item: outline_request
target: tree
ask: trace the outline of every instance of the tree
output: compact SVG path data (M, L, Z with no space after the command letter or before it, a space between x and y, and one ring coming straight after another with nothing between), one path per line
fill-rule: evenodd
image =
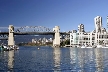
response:
M62 41L60 44L61 46L70 45L70 40L69 39L65 41Z
M70 45L70 40L69 39L65 41L65 45Z
M103 43L103 41L99 41L99 44L102 45Z

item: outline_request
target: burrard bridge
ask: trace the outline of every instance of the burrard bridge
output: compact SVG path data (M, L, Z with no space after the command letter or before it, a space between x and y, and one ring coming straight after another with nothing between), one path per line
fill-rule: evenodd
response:
M60 30L59 26L56 26L52 29L46 27L40 26L31 26L17 27L12 26L14 25L9 25L9 27L0 27L0 39L8 39L8 45L12 46L13 44L14 46L14 35L53 35L53 46L60 46L60 35L69 35L69 33L64 32L60 32Z

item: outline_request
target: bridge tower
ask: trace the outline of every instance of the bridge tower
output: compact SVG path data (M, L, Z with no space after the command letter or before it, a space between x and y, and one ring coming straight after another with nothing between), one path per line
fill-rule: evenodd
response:
M59 26L55 26L55 28L53 28L54 33L55 32L53 40L53 47L59 47L60 45L60 30Z
M13 46L14 44L14 26L13 25L9 25L9 29L8 27L9 31L8 44L9 46Z

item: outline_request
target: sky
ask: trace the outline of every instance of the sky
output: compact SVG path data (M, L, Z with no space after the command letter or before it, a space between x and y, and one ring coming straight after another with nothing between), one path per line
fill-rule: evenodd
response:
M85 26L85 31L91 31L95 29L94 21L94 17L99 16L101 16L103 20L103 27L107 28L106 27L107 22L106 18L108 14L108 0L0 0L0 27L9 27L7 26L11 24L15 26L15 27L32 26L42 26L50 28L52 28L56 26L59 26L61 31L67 31L75 29L77 30L78 25L80 24L84 24Z

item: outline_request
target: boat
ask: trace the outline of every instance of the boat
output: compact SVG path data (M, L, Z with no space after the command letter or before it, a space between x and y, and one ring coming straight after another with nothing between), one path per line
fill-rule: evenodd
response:
M101 48L108 48L108 45L106 45Z
M15 45L16 46L8 46L4 45L2 46L3 50L3 51L7 51L14 50L19 50L19 47Z
M94 45L93 44L92 48L96 48L98 46Z
M86 45L86 48L94 48L90 45Z
M81 48L87 48L85 46L81 46Z
M9 50L18 50L20 48L16 45L12 46L8 46L9 48Z
M97 45L96 49L97 48L102 48L102 45Z
M7 46L3 45L3 47L2 45L3 51L9 51L9 48Z
M15 50L19 50L19 48L16 44L14 47Z
M81 48L86 48L87 44L86 46L86 43L82 45Z
M89 47L85 47L88 48L94 48L90 46L87 46Z

